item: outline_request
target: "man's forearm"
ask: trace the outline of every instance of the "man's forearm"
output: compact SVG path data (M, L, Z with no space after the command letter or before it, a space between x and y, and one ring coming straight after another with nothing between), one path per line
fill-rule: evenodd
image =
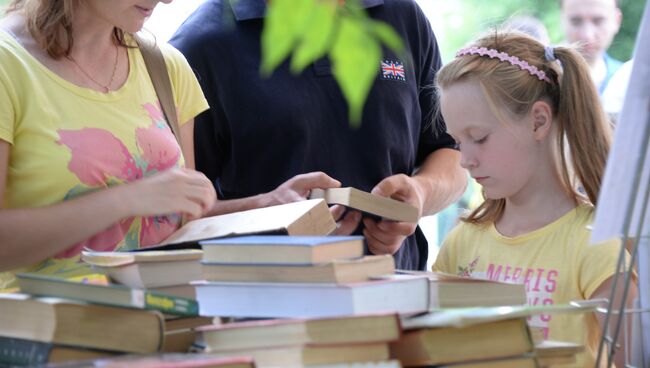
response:
M417 171L413 177L419 184L424 200L422 211L422 215L432 215L442 210L459 199L466 187L467 183L467 177L465 171L460 165L460 152L452 149L444 148L435 151L431 153Z

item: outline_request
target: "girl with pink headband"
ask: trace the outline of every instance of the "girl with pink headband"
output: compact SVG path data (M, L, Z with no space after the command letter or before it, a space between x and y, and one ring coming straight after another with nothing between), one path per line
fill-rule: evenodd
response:
M575 300L609 298L621 242L617 240L595 245L589 244L590 230L612 135L610 124L602 109L586 63L576 51L567 47L546 47L532 38L519 33L494 33L480 39L471 46L459 51L456 58L437 73L437 85L442 115L461 152L461 164L482 187L485 200L477 209L465 216L444 242L433 269L469 277L525 284L529 305L565 304ZM540 329L546 339L577 342L585 345L586 351L578 356L575 367L594 367L600 336L600 315L590 314L560 314L535 316L529 319L530 327ZM622 366L624 355L620 348L616 364Z

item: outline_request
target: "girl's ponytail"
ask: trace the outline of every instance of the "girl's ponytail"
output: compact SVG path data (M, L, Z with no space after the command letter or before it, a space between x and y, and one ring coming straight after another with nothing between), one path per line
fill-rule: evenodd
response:
M603 109L596 89L589 73L589 67L583 58L573 49L562 47L556 47L553 52L561 64L563 71L560 80L557 119L559 126L557 139L561 154L561 171L565 184L572 186L571 190L577 201L581 191L575 192L576 184L582 187L590 202L595 205L597 200L612 139L611 126L608 118ZM564 143L568 143L569 155L566 154L567 145ZM569 165L567 158L571 160Z

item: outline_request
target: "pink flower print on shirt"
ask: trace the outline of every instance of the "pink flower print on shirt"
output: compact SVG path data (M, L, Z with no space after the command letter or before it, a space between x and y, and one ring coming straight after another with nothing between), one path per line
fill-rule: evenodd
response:
M114 179L121 181L132 181L142 177L142 169L136 166L136 162L124 144L110 132L100 128L84 128L80 130L58 130L60 138L57 143L66 145L71 151L72 157L68 165L69 170L75 174L83 184L90 186L105 186L109 180Z
M149 115L152 120L152 125L146 128L138 128L136 131L136 138L138 146L142 154L142 159L148 163L147 171L157 170L158 171L164 170L173 166L178 162L180 155L180 150L169 151L169 147L176 145L176 139L174 135L170 133L170 129L166 122L164 117L159 108L151 104L146 104L142 107L148 111Z
M139 152L134 157L122 142L109 131L97 128L85 128L78 130L58 130L60 139L57 143L67 146L73 154L67 168L78 177L81 183L69 191L65 199L70 199L86 193L113 185L124 184L178 165L180 157L180 149L173 134L167 125L159 108L151 104L142 105L152 122L150 126L136 129L135 138ZM113 250L121 244L129 249L156 244L170 235L180 225L180 217L176 213L165 216L142 217L139 222L134 218L125 219L92 237L61 252L54 258L69 258L79 254L84 247L100 251Z
M470 263L465 267L458 266L458 271L457 275L463 277L471 277L473 272L475 269L478 262L480 258L480 256L476 258Z

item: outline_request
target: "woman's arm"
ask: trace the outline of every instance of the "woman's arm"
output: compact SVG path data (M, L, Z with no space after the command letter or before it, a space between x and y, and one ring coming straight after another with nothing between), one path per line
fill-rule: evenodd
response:
M10 144L0 139L0 271L12 269L36 263L56 254L75 244L101 232L122 219L134 216L149 216L180 212L195 218L201 217L207 210L213 207L216 197L213 186L203 174L189 169L171 169L134 182L104 189L70 200L43 207L31 208L6 209L3 200L5 194L10 150ZM194 163L192 154L189 163Z

